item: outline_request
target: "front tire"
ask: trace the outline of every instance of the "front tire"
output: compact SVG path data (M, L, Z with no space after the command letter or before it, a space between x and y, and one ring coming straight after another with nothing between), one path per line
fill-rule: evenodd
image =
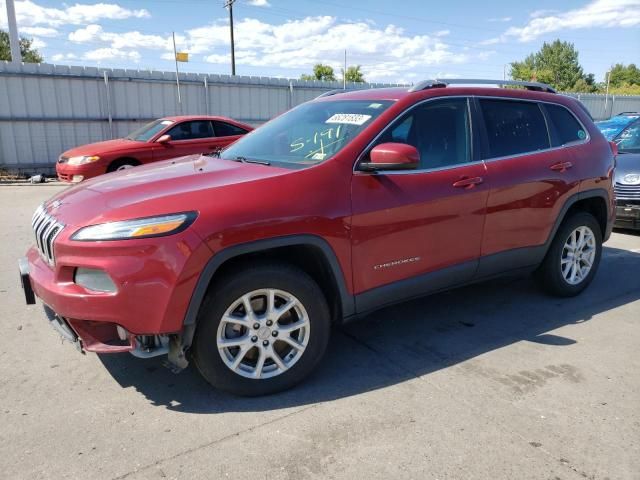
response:
M602 251L602 234L599 224L592 214L585 212L579 212L566 219L559 229L542 264L536 274L539 283L544 290L556 296L567 297L578 295L590 284L598 268Z
M135 167L140 164L136 160L130 159L121 159L115 161L111 163L107 169L107 173L124 170Z
M315 281L304 272L292 266L277 264L264 264L256 267L249 267L220 279L213 284L201 307L193 348L194 363L203 377L213 386L237 395L248 396L266 395L291 388L309 375L319 362L326 350L330 333L330 314L324 294Z

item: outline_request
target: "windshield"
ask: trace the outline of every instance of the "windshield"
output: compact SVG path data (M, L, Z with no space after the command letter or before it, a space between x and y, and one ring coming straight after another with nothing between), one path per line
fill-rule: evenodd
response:
M141 141L147 141L154 137L158 133L168 126L173 124L173 121L164 119L159 119L161 120L156 120L145 125L131 133L126 138L130 140Z
M245 136L221 153L221 158L233 160L261 161L301 167L320 163L330 158L342 149L368 125L391 105L391 101L337 100L305 103L293 109Z
M620 134L625 127L638 118L640 118L640 116L617 116L605 121L596 122L596 125L600 130L603 134L607 140L613 140L616 136Z

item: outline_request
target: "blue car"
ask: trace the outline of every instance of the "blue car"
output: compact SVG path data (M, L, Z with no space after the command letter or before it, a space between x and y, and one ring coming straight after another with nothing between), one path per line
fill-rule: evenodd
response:
M622 228L640 229L640 113L626 112L617 115L608 120L595 123L607 139L617 144L619 154L617 158L617 163L614 182L616 197L617 209L615 226Z

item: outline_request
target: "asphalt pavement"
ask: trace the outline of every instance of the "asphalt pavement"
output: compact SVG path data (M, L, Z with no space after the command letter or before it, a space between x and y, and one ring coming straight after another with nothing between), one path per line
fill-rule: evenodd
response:
M263 398L238 398L211 389L192 368L176 376L162 366L161 359L140 360L127 354L112 356L82 355L50 329L40 305L25 306L16 264L32 240L29 219L39 203L64 188L58 185L0 186L0 313L4 334L0 340L0 479L157 479L174 478L197 479L500 479L640 479L640 233L615 232L605 247L599 272L589 289L574 299L556 299L540 292L530 278L505 279L452 291L379 311L362 321L334 330L326 360L309 380L291 391Z

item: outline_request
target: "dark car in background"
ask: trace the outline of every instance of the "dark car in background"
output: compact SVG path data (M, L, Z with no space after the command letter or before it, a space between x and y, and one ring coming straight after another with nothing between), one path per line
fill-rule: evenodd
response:
M596 124L607 139L616 143L618 149L617 164L614 183L616 198L616 227L636 229L640 229L640 112L626 112L617 115L606 121L597 122Z
M194 154L205 154L219 151L253 129L253 127L225 117L211 116L174 116L159 119L146 124L126 137L79 146L65 152L59 158L56 164L56 170L59 181L75 183L109 172L130 168L139 165Z

